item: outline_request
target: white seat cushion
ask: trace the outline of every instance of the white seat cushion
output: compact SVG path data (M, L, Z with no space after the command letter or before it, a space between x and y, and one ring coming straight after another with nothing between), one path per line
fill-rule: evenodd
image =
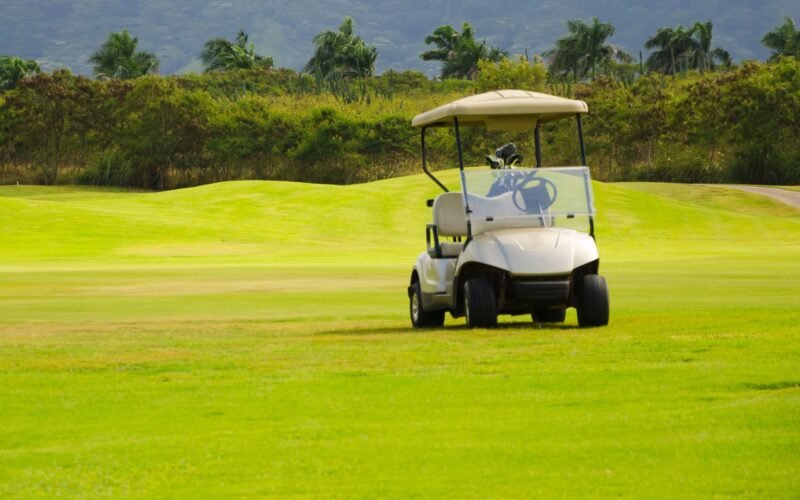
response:
M439 236L466 236L467 232L467 227L463 199L463 194L458 192L450 192L439 195L435 200L433 206L433 221L437 228Z

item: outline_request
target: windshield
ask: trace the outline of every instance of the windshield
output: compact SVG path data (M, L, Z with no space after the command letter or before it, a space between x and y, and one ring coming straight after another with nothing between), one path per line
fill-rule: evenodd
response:
M470 211L469 216L474 232L480 232L508 227L569 227L579 229L587 226L589 217L595 213L588 167L558 167L547 168L494 169L466 170L464 176Z

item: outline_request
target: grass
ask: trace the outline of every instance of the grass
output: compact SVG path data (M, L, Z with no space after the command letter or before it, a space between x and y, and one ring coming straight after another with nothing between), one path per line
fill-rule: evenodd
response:
M577 330L572 310L563 326L539 329L523 317L507 318L498 330L465 330L462 321L449 319L445 329L419 332L408 329L405 287L411 264L424 245L425 199L437 193L427 178L417 176L347 187L255 182L227 183L157 194L70 188L2 187L0 196L0 496L421 496L476 497L561 496L794 496L800 489L800 261L800 218L797 211L763 197L724 188L659 184L596 184L601 269L611 287L612 321L607 329Z

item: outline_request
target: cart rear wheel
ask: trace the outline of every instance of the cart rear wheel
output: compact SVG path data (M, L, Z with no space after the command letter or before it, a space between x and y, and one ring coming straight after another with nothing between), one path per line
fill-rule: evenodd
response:
M412 290L409 298L410 302L410 315L413 328L422 328L441 327L444 323L445 311L424 311L422 307L422 298L420 284L416 280L412 285Z
M467 326L471 328L491 328L497 326L497 310L495 294L489 282L485 278L478 277L467 280L464 287L465 312L466 316Z
M583 289L579 299L579 303L577 308L578 316L578 322L580 327L594 327L607 325L609 321L609 294L605 278L594 274L584 276L583 281Z

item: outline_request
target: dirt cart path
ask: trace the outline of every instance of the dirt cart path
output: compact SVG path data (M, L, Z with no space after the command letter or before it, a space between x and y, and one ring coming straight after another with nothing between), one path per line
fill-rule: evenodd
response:
M766 196L774 199L790 206L800 209L800 191L793 191L784 189L745 185L719 185L710 185L715 186L737 189Z

